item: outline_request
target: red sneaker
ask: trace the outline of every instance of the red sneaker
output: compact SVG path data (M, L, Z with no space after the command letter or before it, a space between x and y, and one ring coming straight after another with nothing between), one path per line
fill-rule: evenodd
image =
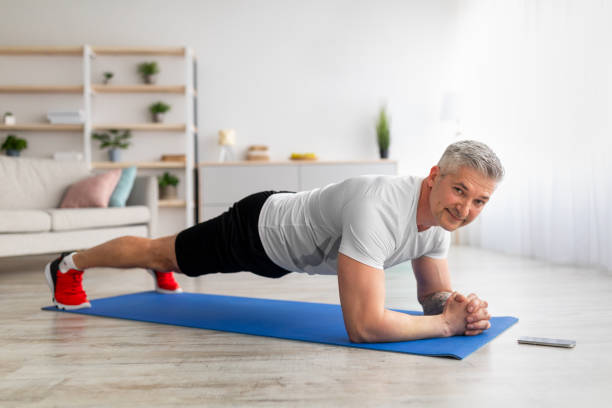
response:
M160 272L149 269L147 270L154 278L155 284L155 288L156 292L166 294L172 294L181 293L182 290L176 281L173 272Z
M59 265L62 259L70 253L63 253L60 257L49 263L45 266L45 276L52 293L52 298L54 303L59 309L72 310L91 307L86 294L82 287L82 279L83 271L71 269L64 273L60 272Z

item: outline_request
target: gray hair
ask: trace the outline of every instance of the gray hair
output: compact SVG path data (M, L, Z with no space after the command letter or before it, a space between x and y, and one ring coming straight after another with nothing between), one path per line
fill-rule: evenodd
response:
M501 181L504 175L504 169L498 157L488 146L483 143L471 140L466 140L454 143L448 146L442 156L438 164L442 171L444 173L457 171L460 167L466 166L476 170L487 177L496 181Z

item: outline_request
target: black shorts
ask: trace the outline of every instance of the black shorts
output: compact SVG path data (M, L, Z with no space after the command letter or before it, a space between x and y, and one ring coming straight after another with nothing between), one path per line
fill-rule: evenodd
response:
M178 265L182 273L189 276L198 276L211 273L249 271L262 276L276 278L286 275L291 272L272 262L265 252L259 235L258 226L259 216L264 203L268 197L281 191L265 191L253 194L237 202L223 214L182 231L177 236L175 244L175 251Z

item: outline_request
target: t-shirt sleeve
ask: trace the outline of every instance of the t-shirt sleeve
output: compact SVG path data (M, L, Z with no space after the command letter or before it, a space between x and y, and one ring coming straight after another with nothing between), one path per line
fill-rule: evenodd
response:
M433 249L424 255L431 258L439 259L443 259L447 258L450 246L451 237L451 233L444 230L438 235L436 244Z
M392 230L393 226L391 221L386 219L377 204L370 200L355 200L344 207L342 215L342 237L339 252L364 264L379 269L383 269L385 260L393 253L395 246L395 241Z

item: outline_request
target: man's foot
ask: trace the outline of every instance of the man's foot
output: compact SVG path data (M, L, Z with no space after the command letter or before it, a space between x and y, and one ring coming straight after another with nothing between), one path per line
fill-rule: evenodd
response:
M72 310L91 307L86 294L82 286L82 279L83 271L71 269L65 272L60 271L60 263L62 259L71 253L62 253L62 255L53 261L47 264L44 271L47 282L51 290L53 302L59 309Z
M159 272L150 269L146 270L154 277L155 284L155 288L156 292L166 294L172 294L181 293L182 290L176 281L173 272Z

